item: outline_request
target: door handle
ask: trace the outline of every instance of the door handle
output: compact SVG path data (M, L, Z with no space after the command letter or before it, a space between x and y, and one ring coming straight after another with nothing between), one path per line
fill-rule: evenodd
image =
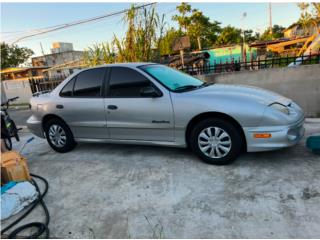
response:
M118 107L115 105L108 105L107 108L111 110L116 110Z
M56 108L59 109L63 109L65 107L62 105L56 105Z

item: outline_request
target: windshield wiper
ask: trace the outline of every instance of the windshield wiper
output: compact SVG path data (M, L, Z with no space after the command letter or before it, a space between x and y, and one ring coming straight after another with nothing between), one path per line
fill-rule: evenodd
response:
M173 91L180 91L189 90L196 89L208 86L213 84L215 83L204 82L203 84L199 85L187 85L178 87Z
M209 82L205 82L200 86L209 86L214 84L215 83Z
M186 86L181 86L176 88L176 89L173 90L175 91L179 91L188 90L195 89L201 87L201 85L184 85Z

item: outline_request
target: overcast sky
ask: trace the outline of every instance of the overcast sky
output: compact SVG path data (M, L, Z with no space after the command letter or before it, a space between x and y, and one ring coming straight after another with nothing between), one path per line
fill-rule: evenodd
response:
M23 31L32 29L43 28L97 16L125 9L129 7L132 3L1 3L1 39L7 41L13 39L21 33L15 31ZM50 53L51 44L58 41L65 42L72 42L76 50L81 50L93 44L111 40L114 34L122 37L126 29L126 24L122 22L122 16L119 15L96 22L82 25L34 37L21 41L18 45L31 48L37 55L41 55L40 41L41 42L45 53ZM252 29L255 31L262 31L268 27L268 3L190 3L192 7L200 10L212 20L216 20L222 23L222 26L230 25L241 28L243 24L246 29ZM286 27L297 20L300 14L300 10L295 3L272 3L272 18L273 24L278 24ZM166 13L166 20L169 25L177 26L171 19L172 15L176 14L175 7L180 3L158 3L156 7L159 14ZM248 16L241 22L241 17L245 11Z

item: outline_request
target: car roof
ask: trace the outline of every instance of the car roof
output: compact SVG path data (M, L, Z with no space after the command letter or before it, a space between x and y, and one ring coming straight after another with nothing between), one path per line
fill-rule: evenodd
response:
M147 62L131 62L127 63L121 63L105 64L97 66L94 67L104 67L111 66L109 67L114 66L130 67L137 67L145 65L155 64L157 63Z
M91 69L105 67L111 67L118 66L135 68L141 66L157 64L158 63L146 62L131 62L127 63L120 63L108 64L96 65L98 66L84 68L76 72L75 72L69 76L57 87L52 91L52 93L59 92L64 87L67 82L75 76L84 71Z

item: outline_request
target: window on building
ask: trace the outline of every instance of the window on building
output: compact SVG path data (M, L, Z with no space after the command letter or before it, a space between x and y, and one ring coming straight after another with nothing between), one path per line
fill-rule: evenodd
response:
M76 81L74 87L73 96L82 97L99 97L101 96L101 92L103 81L105 70L105 68L93 68L95 69L90 69L82 72L77 75Z
M111 67L111 72L109 86L109 97L141 97L140 93L142 88L147 87L152 85L152 83L144 76L138 72L132 69L124 67Z

